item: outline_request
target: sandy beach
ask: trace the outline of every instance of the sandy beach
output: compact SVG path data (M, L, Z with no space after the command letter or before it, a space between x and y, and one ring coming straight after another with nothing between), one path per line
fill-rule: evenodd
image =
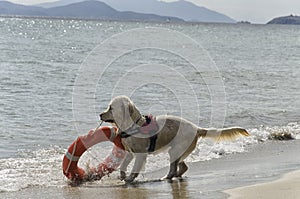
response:
M283 199L281 198L290 199L296 199L300 197L300 170L292 172L286 174L281 178L272 182L259 184L238 188L227 190L224 192L230 194L230 199L239 199L237 198L250 199L254 198L267 199L271 198L274 199Z
M287 198L296 198L300 195L299 190L295 190L300 184L299 175L299 171L286 175L283 179L277 180L286 173L298 170L300 167L300 158L299 154L300 148L300 140L294 140L292 141L270 141L249 147L246 153L231 154L218 159L202 162L190 163L188 171L185 178L181 181L176 180L172 182L163 181L157 182L151 180L158 179L166 174L167 168L155 172L142 175L138 179L141 183L130 185L120 184L115 177L104 179L103 181L85 184L78 187L72 187L66 183L66 185L50 187L35 187L27 188L21 191L1 193L1 198L97 198L115 198L119 199L128 198L209 198L213 199L220 198L227 198L231 195L231 198L279 198L283 195ZM250 186L243 188L233 188L247 186Z

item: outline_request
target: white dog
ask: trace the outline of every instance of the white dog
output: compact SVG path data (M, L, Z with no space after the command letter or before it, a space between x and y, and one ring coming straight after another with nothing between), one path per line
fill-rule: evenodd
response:
M101 120L115 124L119 129L118 133L120 133L122 137L122 142L125 148L125 150L129 152L122 164L120 169L121 179L131 183L138 175L146 161L147 154L153 152L154 154L167 149L170 157L170 167L169 172L165 178L170 180L174 177L180 177L189 169L183 160L196 148L198 138L203 137L209 137L218 140L229 139L233 139L241 135L248 136L248 132L242 128L212 129L207 129L201 128L190 122L182 118L173 116L165 115L158 116L155 118L141 115L139 111L130 99L125 96L118 96L111 101L107 109L102 113L100 115ZM130 175L126 177L126 171L127 167L133 158L133 154L135 155L136 159Z

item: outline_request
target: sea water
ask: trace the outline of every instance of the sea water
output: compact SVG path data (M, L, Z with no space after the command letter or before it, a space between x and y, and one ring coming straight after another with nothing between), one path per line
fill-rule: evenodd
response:
M221 127L240 126L246 128L252 136L245 138L241 138L234 142L216 143L201 138L195 151L187 158L187 162L208 161L213 158L222 158L223 154L244 152L246 146L253 146L271 139L278 139L275 135L288 135L299 140L300 130L299 116L300 108L300 27L294 26L268 25L167 23L163 24L134 22L94 21L79 20L0 18L0 152L0 192L16 191L33 186L61 186L67 183L61 168L62 159L67 148L77 137L96 127L98 123L98 114L106 108L111 98L120 94L129 95L142 113L156 115L165 114L181 116L202 127ZM84 168L87 162L91 165L97 165L111 151L111 144L105 143L92 148L81 158L79 165ZM168 165L168 157L165 153L157 156L149 156L144 172L156 171Z

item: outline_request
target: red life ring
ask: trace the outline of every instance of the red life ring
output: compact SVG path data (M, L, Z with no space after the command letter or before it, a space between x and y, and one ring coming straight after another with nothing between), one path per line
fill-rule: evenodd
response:
M79 136L69 147L65 155L64 156L62 165L63 169L63 174L69 179L73 181L82 181L89 178L85 171L77 165L81 155L89 148L101 142L110 141L114 143L114 147L111 154L107 157L105 159L102 163L99 164L97 168L91 170L94 179L99 179L104 176L114 171L122 162L125 156L125 151L121 141L121 137L116 134L117 128L115 127L110 127L106 126L100 128L96 130L90 130L87 135Z

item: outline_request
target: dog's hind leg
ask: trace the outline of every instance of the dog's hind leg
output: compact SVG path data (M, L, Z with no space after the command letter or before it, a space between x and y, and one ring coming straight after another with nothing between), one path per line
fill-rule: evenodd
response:
M172 179L172 178L177 176L177 171L179 160L178 158L177 160L174 160L176 161L170 163L170 169L168 175L164 178L167 179Z
M139 174L145 164L147 156L147 154L145 153L137 153L136 156L135 162L132 169L131 174L127 177L125 179L126 182L132 182Z
M183 161L179 163L178 166L179 170L176 177L182 177L183 174L188 170L188 166L186 165L184 161Z
M124 160L123 161L120 167L120 180L125 180L126 176L126 173L128 165L129 165L133 158L133 154L131 153L127 153Z

